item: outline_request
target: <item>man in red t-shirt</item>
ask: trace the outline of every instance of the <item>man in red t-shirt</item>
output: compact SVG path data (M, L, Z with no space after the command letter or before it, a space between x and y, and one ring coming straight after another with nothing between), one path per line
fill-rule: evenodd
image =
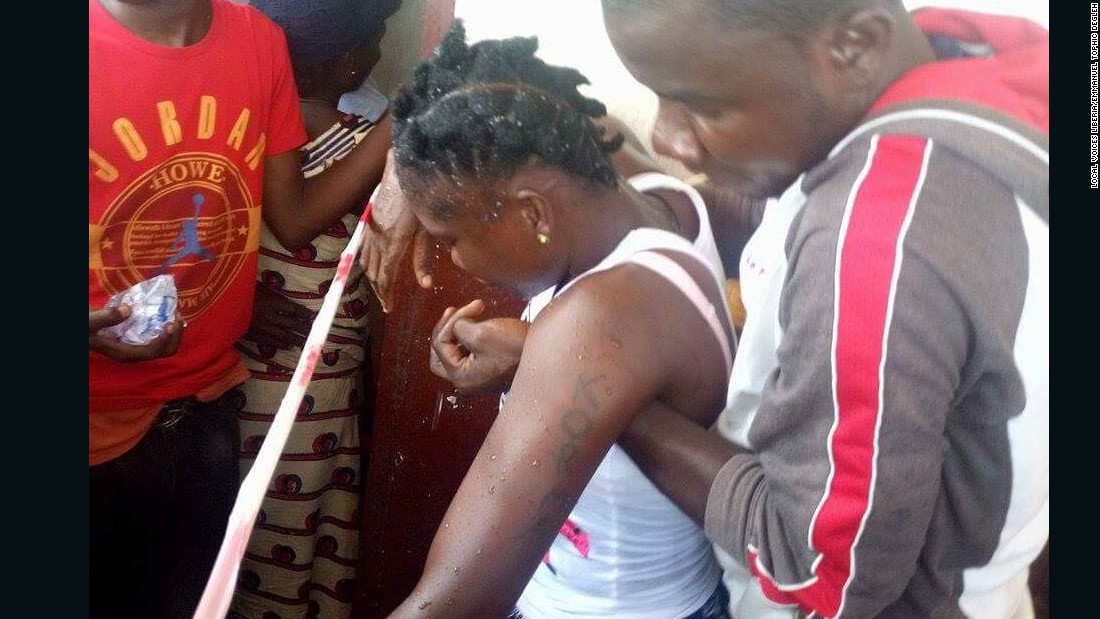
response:
M303 210L310 197L303 186L298 149L306 139L283 33L272 21L251 7L222 0L147 1L89 0L89 449L91 512L91 600L93 617L191 617L217 552L238 487L238 429L231 389L249 375L232 347L248 327L253 297L261 218L285 247L296 251L347 210L341 203ZM102 327L123 321L130 308L104 309L111 296L161 273L172 275L178 291L178 313L159 338L144 346L134 346L97 334Z

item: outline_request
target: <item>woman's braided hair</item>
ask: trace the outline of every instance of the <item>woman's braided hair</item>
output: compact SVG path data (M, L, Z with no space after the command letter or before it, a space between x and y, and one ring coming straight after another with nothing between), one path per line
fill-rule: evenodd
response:
M622 134L604 141L604 129L591 120L606 114L606 107L598 101L581 95L576 87L590 82L576 69L548 65L534 55L538 45L535 37L482 41L468 46L462 21L457 19L431 57L416 68L412 85L400 89L392 107L394 151L400 170L407 169L421 174L442 173L455 180L466 177L488 182L509 177L533 156L564 171L611 187L617 187L617 175L608 156L622 145Z

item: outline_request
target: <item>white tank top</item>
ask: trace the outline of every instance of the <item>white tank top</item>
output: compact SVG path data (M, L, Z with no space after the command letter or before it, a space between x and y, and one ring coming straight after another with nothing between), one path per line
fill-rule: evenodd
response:
M722 572L700 527L658 490L616 443L610 448L516 604L527 619L680 619L698 610L715 590ZM634 259L637 254L651 248L691 255L711 270L719 290L724 294L725 278L703 200L695 190L679 180L662 174L646 173L630 178L631 185L642 192L664 187L685 193L691 200L699 219L699 233L694 243L665 230L646 228L632 230L608 257L597 266L574 279L569 285L588 275L627 262L640 263L673 280L660 265ZM531 299L522 317L530 321L566 286L560 290L547 290ZM728 310L708 304L701 311L712 315L710 321L730 333Z

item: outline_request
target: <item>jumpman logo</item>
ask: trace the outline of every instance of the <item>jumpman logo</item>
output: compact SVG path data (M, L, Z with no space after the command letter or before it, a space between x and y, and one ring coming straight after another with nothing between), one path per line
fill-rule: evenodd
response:
M172 244L172 249L177 252L163 264L153 275L159 275L163 273L170 267L190 255L196 255L206 260L214 260L218 258L201 245L198 238L198 220L204 200L203 195L197 193L191 198L195 208L193 218L183 222L180 232Z

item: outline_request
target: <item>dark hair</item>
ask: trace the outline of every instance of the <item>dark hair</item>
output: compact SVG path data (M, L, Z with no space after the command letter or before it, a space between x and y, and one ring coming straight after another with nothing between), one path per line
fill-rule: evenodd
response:
M829 18L845 8L867 4L869 0L602 0L603 7L618 10L654 9L668 6L672 3L690 2L710 7L716 11L716 15L727 19L731 26L748 30L759 30L779 33L793 40L802 40L827 22ZM900 5L902 0L886 0L887 3Z
M292 64L296 72L309 71L329 65L341 56L358 45L369 41L377 34L384 23L401 5L402 0L251 0L251 5L260 10L282 28L286 36Z
M401 174L406 169L422 174L441 173L452 177L466 176L485 181L507 178L533 156L564 171L610 187L617 187L617 174L608 156L622 145L622 135L604 141L604 129L591 120L606 114L606 107L597 100L580 95L576 87L590 82L576 69L548 65L534 55L538 45L536 37L481 41L467 47L464 25L457 19L431 57L416 68L412 84L399 89L392 108L394 150Z

